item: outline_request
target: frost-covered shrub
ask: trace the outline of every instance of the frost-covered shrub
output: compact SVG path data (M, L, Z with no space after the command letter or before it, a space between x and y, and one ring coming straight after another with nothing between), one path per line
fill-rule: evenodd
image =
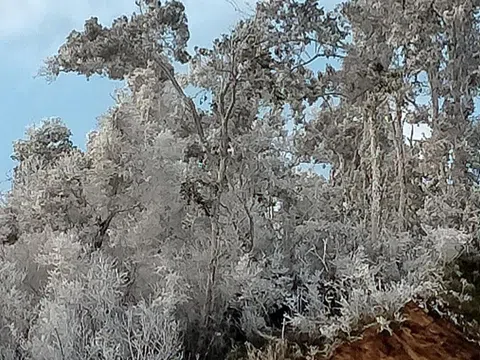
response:
M86 356L97 356L98 351L104 354L112 352L118 356L122 349L117 348L118 344L115 340L115 332L111 334L111 329L116 329L118 305L122 295L122 288L125 281L124 274L119 273L115 266L115 261L99 253L92 254L91 259L82 259L82 246L73 233L68 234L52 234L51 238L44 244L42 251L38 254L37 261L42 265L48 268L49 275L43 298L40 302L38 317L31 330L29 348L34 359L80 359Z
M401 238L385 237L382 246L369 243L369 238L360 236L344 237L340 231L335 236L324 222L321 227L312 223L301 231L302 245L293 257L287 258L280 247L259 261L249 261L246 257L236 265L234 280L238 283L240 295L235 302L243 310L241 324L248 337L253 338L259 335L284 333L297 339L302 333L312 340L323 337L326 343L332 343L337 339L373 322L388 330L388 321L400 320L399 311L409 301L434 297L444 292L443 274L445 266L460 254L468 239L463 233L449 229L432 230L426 238L419 240L405 235ZM272 316L282 307L281 320L276 325L272 324ZM355 233L344 228L343 233Z
M141 359L156 359L160 360L165 359L178 360L183 359L183 342L182 333L184 333L184 325L181 321L182 317L179 313L179 307L184 304L188 299L184 292L184 284L178 275L171 273L166 273L164 287L157 287L153 297L147 300L142 300L138 304L128 308L124 316L124 321L122 325L124 332L123 342L128 345L128 356Z
M24 352L26 343L26 338L29 328L30 322L33 318L35 309L30 295L25 289L24 281L26 276L25 272L14 259L11 259L12 251L4 250L0 256L0 290L1 294L0 299L0 357L4 359L16 359L19 354Z
M138 304L123 304L128 274L120 271L116 260L100 252L95 252L89 255L84 253L82 247L73 234L57 234L48 241L38 256L38 262L49 268L49 277L44 296L40 302L38 316L29 334L29 350L33 359L78 359L91 358L116 359L130 356L140 359L166 359L169 355L173 359L181 357L181 326L175 318L176 305L185 301L177 284L179 278L172 274L167 275L163 285L158 283L154 298L141 300Z

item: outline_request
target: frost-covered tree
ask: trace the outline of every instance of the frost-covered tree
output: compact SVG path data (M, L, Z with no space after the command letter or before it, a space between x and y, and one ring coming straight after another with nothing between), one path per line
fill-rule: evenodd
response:
M70 138L71 132L60 119L45 120L39 127L32 127L27 130L26 139L15 142L12 158L17 161L12 182L12 189L7 196L7 212L19 222L15 226L18 232L29 231L36 229L41 229L48 225L56 229L65 229L73 227L86 221L86 205L82 187L86 169L89 165L82 152L74 146Z
M461 40L458 31L475 44L474 18L437 24L437 17L458 6L445 2L434 8L419 0L417 10L393 1L353 0L328 13L314 1L273 0L258 2L252 14L237 23L231 31L215 40L210 48L195 48L194 55L186 52L189 33L184 5L179 1L139 2L141 13L115 20L110 27L100 25L95 17L86 21L83 31L72 31L56 55L48 59L43 73L51 78L71 72L89 77L97 74L125 81L114 106L99 119L98 129L90 134L85 153L72 146L68 129L58 121L48 122L15 145L15 157L19 162L12 188L1 211L1 233L13 259L25 275L12 278L31 299L27 314L17 310L15 321L28 319L27 329L17 342L27 358L222 359L234 346L261 345L274 338L323 345L326 352L339 337L376 321L385 328L407 301L442 294L444 269L467 246L474 231L477 207L473 183L468 180L465 159L475 159L476 134L471 113L463 113L465 126L454 135L433 123L457 124L461 116L444 104L474 97L475 86L460 76L469 73L452 65L433 37ZM406 122L430 124L434 135L428 140L407 143L402 135ZM431 105L422 100L430 62L439 61L442 90L430 86ZM300 165L312 161L333 166L330 182L315 173L301 171ZM441 154L452 149L456 157L451 172ZM425 180L444 170L446 174L438 188ZM173 71L176 61L191 65L186 74ZM189 97L186 87L194 86L202 98ZM319 58L328 63L320 71L315 65ZM465 50L465 56L474 61L474 55ZM430 211L438 203L442 210Z
M59 156L72 150L74 147L70 139L71 133L61 120L57 118L45 120L40 127L32 127L27 130L27 139L14 142L14 153L11 158L21 163L32 158L37 158L47 163L57 160Z
M475 172L472 155L476 153L474 138L476 120L474 102L478 86L475 79L478 60L475 53L478 31L475 14L478 10L473 2L433 2L426 1L408 2L404 9L399 2L351 1L343 6L341 12L351 26L352 42L338 74L338 87L340 106L323 108L317 120L308 125L304 144L306 153L314 151L317 161L329 161L333 166L333 178L336 184L346 187L345 202L349 213L370 220L373 234L380 233L387 224L394 224L399 231L407 230L422 234L421 227L425 225L445 225L472 232L477 220L474 209L478 206L471 174ZM419 141L405 141L405 125L421 124L432 129L432 137ZM436 213L439 206L445 216L441 221Z

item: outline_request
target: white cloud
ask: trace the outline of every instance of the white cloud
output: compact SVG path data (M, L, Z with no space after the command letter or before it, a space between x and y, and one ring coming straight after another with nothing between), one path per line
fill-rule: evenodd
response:
M123 14L128 14L135 10L135 0L73 0L69 1L61 0L0 0L0 40L9 37L21 37L35 34L39 35L46 30L50 29L56 25L68 25L81 28L85 19L96 15L102 23L108 24L116 17ZM248 11L255 0L187 0L184 1L190 19L199 20L204 19L204 21L213 19L222 21L226 17L232 18L236 11ZM215 23L210 22L209 26L215 26Z
M2 67L7 67L13 70L20 69L34 75L46 57L54 54L71 30L83 28L84 20L96 15L103 24L110 24L113 19L123 14L129 14L135 10L135 0L9 0L0 0L0 48Z
M136 10L135 0L0 0L0 53L2 53L1 66L13 69L20 69L35 74L45 58L56 53L57 49L64 41L66 36L74 29L81 30L86 19L95 16L105 25L110 25L113 19L122 15L128 15ZM185 5L188 18L191 36L190 45L209 46L214 38L230 30L238 19L253 11L256 0L182 0ZM330 5L341 1L335 0L325 0L322 5Z
M0 52L4 55L2 62L10 67L28 69L35 73L44 58L55 53L72 29L82 30L85 20L93 16L97 16L102 24L110 25L113 19L123 14L128 15L136 10L135 1L131 0L0 0ZM241 11L248 11L255 0L184 0L192 36L191 44L197 44L201 46L209 45L211 40L222 32L228 31L242 14Z
M0 39L4 39L8 37L21 37L33 35L41 35L46 32L49 32L58 25L63 26L67 25L78 27L82 25L84 20L91 16L98 16L102 22L110 22L112 18L126 12L131 12L134 8L134 1L128 0L79 0L75 1L55 0L0 0Z

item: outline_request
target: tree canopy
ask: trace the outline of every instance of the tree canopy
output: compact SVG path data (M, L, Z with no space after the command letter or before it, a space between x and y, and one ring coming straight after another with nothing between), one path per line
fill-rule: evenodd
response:
M479 2L475 0L348 0L329 12L316 0L263 0L228 33L218 37L209 48L196 47L188 53L189 30L185 6L178 0L161 1L138 1L139 12L116 19L111 26L101 25L96 17L86 20L83 31L72 31L56 54L46 60L42 72L50 81L64 73L124 80L124 87L116 93L116 104L99 118L98 128L90 134L85 152L72 145L69 128L56 118L28 131L25 139L15 143L13 159L18 162L4 205L0 209L0 234L5 245L0 258L0 273L4 296L0 300L0 354L7 359L222 359L231 356L253 360L261 347L282 338L301 345L304 352L329 354L339 340L352 338L362 328L376 322L387 330L391 321L401 321L399 310L410 301L441 305L446 301L470 304L479 301L474 279L458 271L457 259L474 258L479 253L478 222L480 203L478 188L480 137L476 104L479 89L480 49ZM431 137L419 139L404 131L418 124L431 130ZM305 169L305 163L331 166L329 179ZM459 320L460 325L479 330L470 316ZM186 74L175 71L175 64L189 64ZM187 86L198 90L197 97L191 96Z

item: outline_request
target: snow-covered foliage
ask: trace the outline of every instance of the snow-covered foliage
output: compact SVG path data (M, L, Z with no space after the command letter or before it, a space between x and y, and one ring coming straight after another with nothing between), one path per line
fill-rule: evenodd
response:
M0 234L4 246L0 258L0 276L4 294L0 299L0 355L6 359L222 359L236 346L257 346L280 339L321 346L326 352L341 338L352 336L361 328L375 323L388 332L390 321L402 321L398 311L410 300L426 301L446 294L446 269L462 255L476 250L479 197L474 178L479 150L473 109L468 108L479 89L474 70L479 58L473 51L479 40L478 17L467 16L466 8L478 10L476 2L419 1L404 8L395 0L352 0L328 13L314 1L274 0L258 2L253 15L240 21L231 32L217 39L209 49L197 48L192 56L185 52L189 36L184 6L175 0L164 3L142 2L142 13L119 19L109 28L87 19L84 31L71 33L56 55L47 60L44 73L54 78L64 71L89 76L100 74L125 81L125 87L117 92L117 104L100 117L98 129L90 134L85 153L72 145L68 128L56 118L28 131L25 139L15 143L13 158L19 162L0 214ZM402 132L406 124L424 123L432 129L431 137L407 145ZM330 179L297 170L304 162L325 163L333 167ZM189 62L188 74L175 74L172 61ZM313 66L317 58L335 59L320 72ZM185 91L188 85L197 88L203 99L191 99ZM312 121L304 117L308 107L315 112ZM427 106L422 96L430 96ZM286 130L294 122L294 131Z

